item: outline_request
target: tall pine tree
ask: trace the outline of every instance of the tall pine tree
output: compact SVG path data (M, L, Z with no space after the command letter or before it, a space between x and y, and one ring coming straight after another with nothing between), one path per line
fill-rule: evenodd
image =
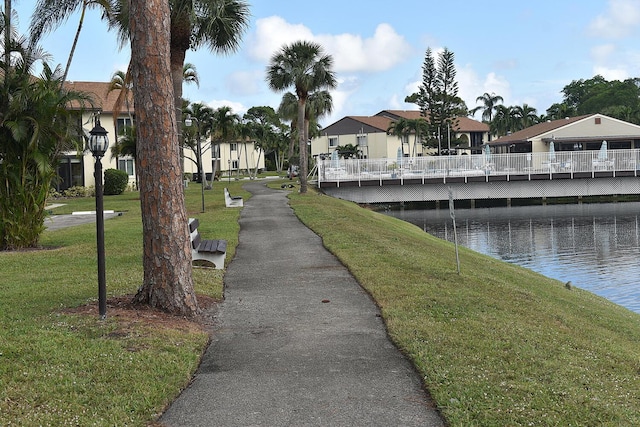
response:
M458 95L458 84L456 80L456 71L454 63L454 53L446 48L438 55L437 62L430 47L426 52L423 64L423 79L417 96L413 97L420 108L421 115L428 120L431 145L436 145L439 139L446 142L449 135L457 123L457 117L468 114L465 103Z

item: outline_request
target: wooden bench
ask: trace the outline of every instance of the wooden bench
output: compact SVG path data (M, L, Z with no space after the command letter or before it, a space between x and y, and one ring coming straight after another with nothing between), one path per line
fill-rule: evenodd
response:
M227 188L225 186L224 190L225 200L226 207L243 207L243 198L240 196L236 196L232 197L229 192Z
M194 218L190 218L188 226L189 228L191 244L192 261L203 260L213 263L216 269L224 269L224 265L226 254L227 240L206 240L202 239L198 230L199 220Z

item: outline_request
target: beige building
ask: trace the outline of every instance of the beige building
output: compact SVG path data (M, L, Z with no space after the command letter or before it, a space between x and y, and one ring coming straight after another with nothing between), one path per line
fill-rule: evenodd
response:
M396 158L400 148L406 157L417 157L437 152L437 150L424 147L411 136L402 142L398 137L387 134L387 130L392 122L401 118L410 119L417 119L421 117L419 110L384 110L373 116L347 116L323 129L320 136L311 140L311 156L329 155L339 146L344 146L350 144L358 147L364 158L374 159L389 158ZM458 147L471 152L479 152L488 138L489 126L467 117L459 117L448 135L440 135L441 149L445 149ZM450 144L449 141L457 141L459 144Z
M256 168L262 171L265 167L265 161L264 154L261 149L256 146L256 141L242 141L214 143L210 141L202 141L202 161L207 180L210 180L214 174L228 177L229 173L234 177L236 173L249 170L253 172ZM196 153L192 150L188 149L184 149L184 172L190 178L197 174Z
M101 125L108 131L109 147L113 146L117 141L116 136L119 130L130 124L133 116L133 103L131 95L128 102L124 104L118 118L114 120L114 106L121 90L116 90L109 92L109 83L97 82L66 82L64 88L88 94L93 98L94 106L93 110L85 110L81 116L82 125L87 136L94 125L95 118L99 113ZM90 151L72 151L64 154L58 167L59 180L53 185L59 191L75 186L95 186L94 171L94 159ZM110 147L102 160L103 169L114 169L118 168L128 172L132 183L135 179L135 170L133 159L125 157L117 158L111 155Z
M135 114L132 95L130 93L127 102L123 102L117 117L114 117L114 109L120 90L109 91L109 83L101 82L66 82L64 88L89 94L94 99L94 109L84 111L81 118L83 127L87 135L94 125L95 117L99 114L101 125L108 131L109 149L102 160L103 169L119 169L128 172L130 184L135 184L135 162L131 156L112 156L111 148L118 143L118 135L125 126L130 126L135 120ZM226 176L230 170L233 175L239 170L254 169L264 169L264 156L260 149L256 147L255 141L237 142L228 142L212 145L210 141L202 141L203 170L208 177L213 175L217 170ZM60 191L75 186L95 186L94 171L94 158L89 151L80 152L73 151L65 153L60 162L58 169L59 180L53 185ZM197 172L196 153L189 149L184 149L184 172L190 178Z
M550 143L553 142L554 151L586 151L599 150L602 146L603 141L607 141L607 148L611 150L640 148L640 126L600 114L590 114L581 116L562 119L540 123L506 136L497 139L489 143L494 153L531 153L548 152L550 148Z

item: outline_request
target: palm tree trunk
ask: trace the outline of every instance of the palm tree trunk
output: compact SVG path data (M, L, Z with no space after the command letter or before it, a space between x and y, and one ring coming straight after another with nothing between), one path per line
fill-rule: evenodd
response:
M198 311L196 296L193 288L190 241L187 224L176 121L176 111L172 102L174 98L169 59L169 3L165 0L131 0L131 58L134 87L134 100L138 122L137 129L137 156L140 167L140 193L143 229L143 258L144 280L134 299L134 303L151 305L173 313L189 316L195 315Z
M254 178L258 179L257 178L258 170L259 169L259 165L263 150L261 149L259 149L258 153L258 157L256 162L254 174Z
M76 31L70 52L65 69L62 80L63 84L66 81L71 64L75 51L83 25L85 15L87 6L87 0L83 0L83 3L77 30Z
M244 144L245 158L245 162L247 173L247 175L251 176L251 174L248 159L248 152L246 142Z
M187 51L171 46L170 59L171 74L174 97L174 103L175 121L177 129L182 129L182 93L183 95L182 86L184 73L183 66ZM180 170L182 177L184 174L184 167L183 160L180 160ZM181 150L178 154L180 159L182 159Z
M298 101L298 125L299 133L298 131L299 141L299 173L298 177L300 182L300 193L307 193L307 176L308 172L307 161L307 146L305 136L305 115L306 99L303 98Z

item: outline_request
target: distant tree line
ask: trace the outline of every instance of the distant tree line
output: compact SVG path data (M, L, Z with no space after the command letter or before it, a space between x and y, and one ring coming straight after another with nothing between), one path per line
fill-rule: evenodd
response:
M395 123L388 129L388 133L398 136L414 135L417 141L425 146L435 147L460 116L473 116L480 111L482 120L490 126L490 135L500 137L545 121L596 113L600 113L635 124L640 124L640 78L607 81L604 77L597 75L590 79L574 80L562 89L563 100L550 106L545 113L539 115L535 108L527 104L508 106L503 104L503 97L498 94L488 92L476 98L476 102L482 104L469 110L464 102L458 95L458 85L455 79L454 54L446 48L435 58L431 48L427 48L422 68L423 76L419 91L406 97L405 102L417 104L421 112L421 119L413 120L401 119L403 123Z
M492 135L501 136L523 129L534 124L546 121L589 114L599 113L635 124L640 124L640 78L632 78L622 81L616 80L608 81L599 74L590 79L574 80L562 89L563 101L550 106L543 115L537 115L536 109L526 104L519 106L506 106L502 104L503 98L499 95L486 93L475 100L483 104L469 111L470 115L474 115L477 111L482 111L482 121L490 125Z

